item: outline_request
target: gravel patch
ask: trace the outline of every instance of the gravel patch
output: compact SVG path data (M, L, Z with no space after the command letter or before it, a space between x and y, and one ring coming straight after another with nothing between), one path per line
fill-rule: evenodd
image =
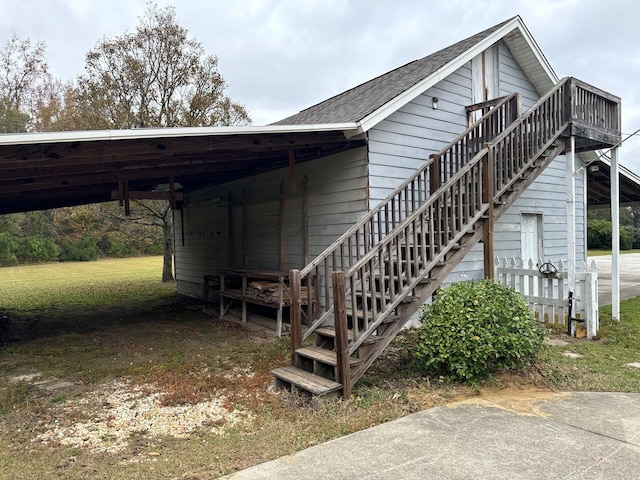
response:
M579 358L583 357L583 355L575 352L568 351L564 351L563 353L562 351L562 355L571 358Z
M42 426L45 430L32 440L44 446L60 445L87 449L94 453L105 452L115 453L124 449L128 444L132 436L142 434L148 437L169 436L185 438L198 429L207 427L214 434L223 435L226 429L239 423L252 420L249 412L236 409L228 409L225 396L219 396L208 401L191 405L163 406L162 401L164 394L152 385L133 385L125 381L114 381L80 400L70 400L59 406L54 418ZM78 418L78 413L90 419L70 424L68 418Z

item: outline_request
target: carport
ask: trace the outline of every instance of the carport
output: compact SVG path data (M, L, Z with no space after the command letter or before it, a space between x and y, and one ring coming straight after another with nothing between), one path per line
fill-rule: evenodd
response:
M291 175L295 175L295 165L321 156L346 150L363 144L354 123L322 126L211 127L65 132L0 135L0 214L39 210L117 200L126 208L130 199L163 199L171 201L174 209L179 207L184 194L207 185L213 185L279 168L289 168Z
M260 173L277 169L287 169L293 184L297 164L364 145L363 137L356 124L281 126L176 128L12 134L0 136L0 214L40 210L118 200L127 212L130 199L162 199L170 201L174 210L179 211L185 195L203 187L254 176ZM640 177L624 167L619 167L619 183L611 185L611 173L615 168L609 158L595 156L586 169L588 187L586 200L587 206L610 205L612 188L619 188L621 205L640 202ZM616 285L614 268L614 290Z

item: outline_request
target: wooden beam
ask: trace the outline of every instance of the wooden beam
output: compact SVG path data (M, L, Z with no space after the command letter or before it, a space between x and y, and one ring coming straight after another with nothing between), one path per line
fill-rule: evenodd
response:
M113 193L112 195L112 199L117 199L119 201L119 205L121 208L124 204L124 182L119 180L118 185L117 197L113 198Z
M308 200L309 193L308 184L308 177L309 176L305 175L303 181L303 196L302 201L303 219L303 260L305 267L309 262L309 214L308 207L309 209Z
M494 229L494 188L493 149L489 148L489 153L483 157L482 164L482 202L488 204L486 219L483 222L483 236L484 258L484 278L493 279L495 275L494 268L494 243L493 239ZM489 147L489 143L484 145Z
M291 187L291 191L296 193L297 189L297 185L295 170L295 151L291 148L288 153L289 163L289 168Z
M292 362L295 366L296 358L295 351L301 347L302 341L302 324L301 283L300 270L291 269L289 273L289 284L291 301L290 310L290 337L292 360Z
M166 200L171 201L171 194L168 192L158 192L136 191L128 191L128 198L131 200ZM119 190L113 190L110 195L112 200L124 200L123 193ZM174 193L176 203L178 201L183 201L183 193L179 192Z
M285 260L285 187L285 183L283 178L280 185L279 206L279 231L280 249L279 270L282 271L284 270Z
M171 209L175 211L177 207L175 186L174 177L172 174L170 177L169 175L169 201L171 205Z
M337 381L343 385L343 398L349 398L351 393L351 377L348 353L348 338L346 306L346 288L345 273L341 271L332 273L334 308L335 336L335 347L337 359L336 373Z
M228 266L231 267L233 266L234 249L233 222L233 204L232 206L233 198L232 191L229 191L228 196L227 216L228 222L228 245L229 251L228 262Z
M123 184L123 196L125 212L125 216L129 216L130 214L130 197L129 186L128 181L124 181Z
M243 268L248 268L249 262L249 240L248 230L249 226L248 215L247 194L247 190L248 189L244 188L242 198L242 226L243 260Z

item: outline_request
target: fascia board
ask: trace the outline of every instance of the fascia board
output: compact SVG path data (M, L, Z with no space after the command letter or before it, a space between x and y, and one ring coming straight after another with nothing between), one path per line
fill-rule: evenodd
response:
M342 131L347 139L361 132L358 123L347 123L304 125L254 126L238 127L193 127L159 128L120 130L104 130L34 133L6 134L0 136L0 145L17 145L40 144L125 140L186 137L222 136L243 135L312 133L317 132Z
M515 17L512 21L504 25L487 37L479 42L455 59L393 99L383 106L360 121L360 125L363 131L367 131L390 115L451 74L492 45L510 33L516 30L520 32L549 77L554 83L558 83L558 78L523 23L520 17Z

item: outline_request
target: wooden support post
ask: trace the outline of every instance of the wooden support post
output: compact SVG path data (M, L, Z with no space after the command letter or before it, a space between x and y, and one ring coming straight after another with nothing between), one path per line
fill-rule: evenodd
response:
M130 214L130 206L129 191L129 187L128 182L126 179L123 183L123 195L125 212L125 216L129 216Z
M169 195L171 208L175 211L177 208L176 193L175 189L174 176L170 176L169 179L169 186L170 190Z
M441 184L440 177L441 177L440 170L440 158L437 154L432 154L428 157L433 160L433 162L430 167L430 194L432 194L440 188L440 182Z
M300 270L292 269L289 274L290 303L290 338L292 354L292 363L295 363L295 351L301 347L302 341L302 318L301 285Z
M308 197L309 193L308 188L308 178L305 174L303 181L303 196L302 201L303 209L303 257L304 265L307 265L309 262L309 220Z
M291 189L292 193L297 191L297 183L295 171L295 151L291 148L288 153L289 153L289 167L290 175Z
M346 298L345 273L341 271L332 273L334 308L335 336L335 348L337 357L336 380L343 385L343 398L349 398L351 393L351 379L348 352L348 337L346 307Z
M118 183L118 195L117 200L118 198L119 205L121 208L124 204L124 181L120 180Z
M285 184L283 179L280 185L279 208L279 225L280 249L279 256L280 254L279 265L279 270L284 272L285 264Z
M228 262L228 266L231 267L233 266L234 251L233 220L233 208L232 204L233 200L232 191L229 191L228 196L227 214L228 222L228 245L229 251Z
M248 216L247 191L246 187L243 189L242 206L242 226L243 268L248 268L249 262L248 254L249 254L248 226L249 225Z
M493 150L490 144L485 144L489 149L488 153L483 157L482 164L482 202L488 204L488 208L486 216L483 222L484 269L484 274L485 278L493 279L495 275L494 268L494 256L493 231L494 227L493 223L494 219L494 195Z

